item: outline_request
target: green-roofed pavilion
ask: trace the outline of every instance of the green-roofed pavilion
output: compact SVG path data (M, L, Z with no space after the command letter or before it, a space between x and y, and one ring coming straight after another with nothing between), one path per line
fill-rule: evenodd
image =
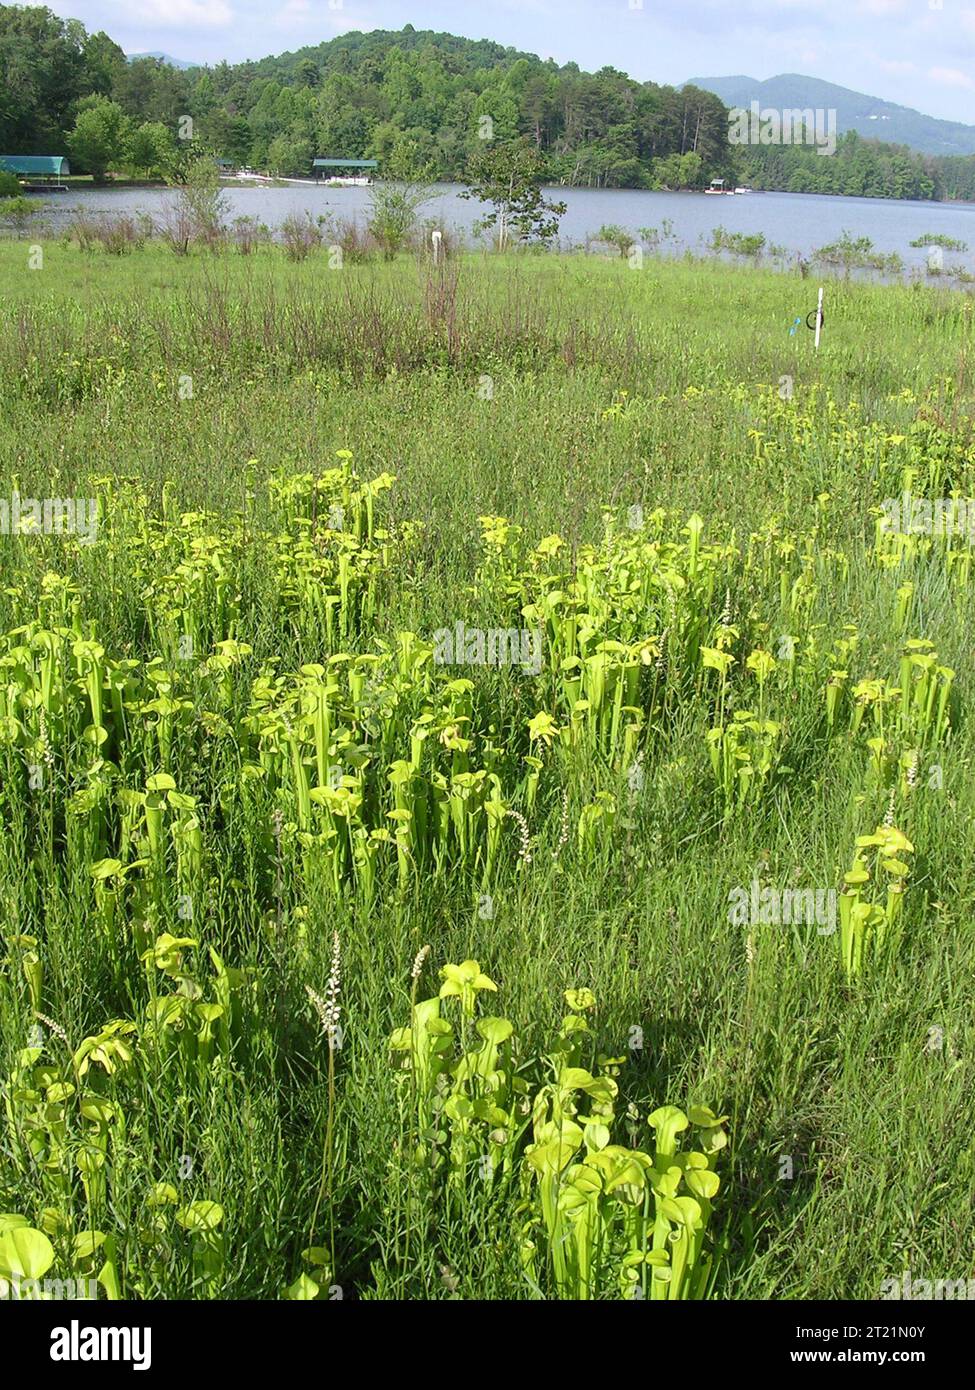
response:
M29 181L40 180L59 182L70 174L70 166L66 157L53 155L0 155L0 169Z

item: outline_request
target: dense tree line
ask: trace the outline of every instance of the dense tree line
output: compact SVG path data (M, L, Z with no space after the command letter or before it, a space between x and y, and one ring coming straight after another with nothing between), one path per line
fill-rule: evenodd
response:
M937 160L944 198L975 202L975 156L952 156Z
M612 67L591 74L495 44L417 30L346 34L320 45L253 62L180 70L152 58L130 62L106 34L88 34L78 21L60 19L47 9L0 5L0 153L68 152L76 169L103 177L109 169L178 177L189 147L278 174L308 174L313 156L379 159L384 170L462 181L486 138L528 141L548 182L577 186L699 189L716 176L762 188L907 198L975 197L975 159L935 159L847 134L829 159L810 147L732 145L727 107L709 91L637 82Z
M111 97L119 74L126 64L124 52L103 33L89 34L78 20L62 20L46 9L0 6L0 149L5 153L61 152L81 100L94 96Z
M949 161L919 154L905 147L866 140L851 130L837 139L835 153L828 156L819 153L814 144L773 146L745 145L738 147L739 167L745 180L754 188L868 197L929 200L946 196L944 178L939 167Z

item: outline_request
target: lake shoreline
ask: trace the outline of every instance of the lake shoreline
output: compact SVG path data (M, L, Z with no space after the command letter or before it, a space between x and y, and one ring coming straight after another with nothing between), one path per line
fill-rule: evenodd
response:
M837 243L869 242L869 255L901 258L899 273L927 276L932 265L962 281L975 270L968 248L975 245L975 204L883 200L842 196L765 192L719 199L702 194L639 190L545 189L546 195L566 202L567 211L560 221L558 249L565 252L599 247L601 231L619 231L647 256L705 255L716 240L735 248L759 245L762 263L774 265L806 263L812 271L817 251ZM223 184L224 222L230 228L240 218L278 238L287 220L329 219L333 241L342 242L342 227L364 229L373 209L369 187ZM76 215L128 217L136 223L148 217L158 226L169 210L177 191L170 186L126 187L81 191L38 199L47 229L34 224L38 235L65 235ZM486 245L475 225L483 209L462 197L462 184L438 184L419 211L418 226L439 230L470 247ZM950 257L938 259L938 245L949 247Z
M766 189L750 186L749 195L781 195L813 199L825 198L834 201L857 202L865 200L874 205L907 205L919 207L962 207L975 209L975 201L956 199L895 199L883 195L825 194L806 190ZM98 184L84 176L68 176L63 182L68 185L68 191L95 193L127 192L134 190L171 191L180 186L157 179L140 180L122 177ZM609 188L586 185L541 184L545 194L593 193L603 196L640 194L698 198L709 195L707 189L651 189L623 186ZM334 188L325 181L286 176L266 176L252 181L221 177L220 188L235 190L284 188L290 186ZM451 181L438 181L427 185L437 193L444 192L463 186ZM36 187L26 191L33 195L56 191ZM720 195L731 196L731 189Z

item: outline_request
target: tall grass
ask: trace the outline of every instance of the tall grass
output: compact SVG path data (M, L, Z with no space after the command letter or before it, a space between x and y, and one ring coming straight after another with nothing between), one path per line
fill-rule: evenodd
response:
M46 243L43 270L27 271L26 246L0 246L0 496L99 498L100 539L0 535L0 898L4 911L0 1022L5 1131L0 1206L46 1231L63 1262L76 1232L95 1227L115 1240L119 1286L128 1296L278 1298L285 1289L368 1299L556 1296L538 1224L534 1272L513 1235L515 1207L536 1197L483 1181L474 1149L459 1188L418 1162L418 1147L451 1143L446 1117L419 1134L390 1039L441 986L440 965L477 960L515 1031L514 1070L538 1089L566 1016L565 990L592 990L590 1069L614 1080L614 1143L651 1150L648 1116L667 1103L728 1116L708 1292L735 1298L875 1298L887 1276L963 1278L970 1262L972 976L971 591L963 543L879 538L875 508L910 480L919 496L971 495L970 300L936 290L830 283L824 348L789 336L801 282L764 271L678 263L427 256L328 269L324 251L293 263L263 244L241 257L170 256L149 245L119 258ZM885 822L893 793L896 824L913 847L896 940L851 980L834 937L802 925L734 925L727 906L734 887L840 888L862 838ZM926 638L954 674L947 725L926 729L896 713L879 751L867 744L896 703L863 705L860 680L899 682L906 641ZM481 629L540 626L547 656L541 674L412 660L458 620ZM37 1066L118 1109L40 1114ZM307 990L326 997L337 931L342 959L342 1035L326 1034ZM355 839L385 825L407 785L413 839ZM734 747L763 774L744 784L724 756L745 710L754 724ZM415 752L423 782L388 777ZM88 1038L115 1067L77 1057ZM326 741L312 733L326 705L335 710ZM917 753L909 787L898 760Z

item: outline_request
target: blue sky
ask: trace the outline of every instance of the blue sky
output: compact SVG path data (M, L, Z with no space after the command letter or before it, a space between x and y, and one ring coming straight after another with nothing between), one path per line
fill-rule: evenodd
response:
M161 50L180 58L205 62L256 58L318 42L349 29L399 29L405 24L493 40L592 71L609 64L641 80L678 83L692 76L743 74L759 78L796 70L939 116L975 124L975 0L481 0L201 0L48 0L59 14L80 19L91 29L104 29L129 52Z

